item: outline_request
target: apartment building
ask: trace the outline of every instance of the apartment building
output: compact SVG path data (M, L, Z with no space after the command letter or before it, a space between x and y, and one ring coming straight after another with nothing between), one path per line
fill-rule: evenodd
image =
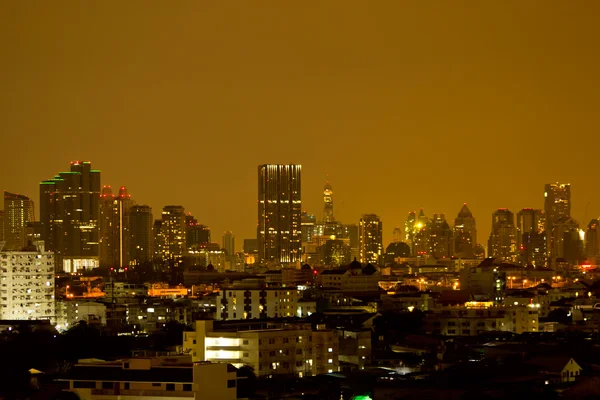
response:
M302 296L300 291L295 287L289 288L241 288L225 289L221 291L217 301L216 316L216 320L229 320L246 319L267 318L290 317L297 316L298 308L298 303Z
M194 362L208 361L213 362L225 362L230 363L237 367L248 365L252 367L257 375L261 377L271 377L275 375L294 375L300 377L336 372L339 370L339 352L338 339L333 330L322 327L312 330L310 324L293 324L275 323L266 328L258 329L248 326L245 331L243 326L239 325L226 330L215 330L213 321L196 321L195 332L184 332L183 352L191 355Z

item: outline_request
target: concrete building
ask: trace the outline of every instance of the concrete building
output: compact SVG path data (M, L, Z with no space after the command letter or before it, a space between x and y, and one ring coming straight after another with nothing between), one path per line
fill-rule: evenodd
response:
M118 195L114 195L110 186L105 185L102 189L99 202L99 241L98 245L99 253L99 263L100 267L120 269L129 266L130 260L130 240L131 236L130 227L130 212L132 204L131 196L124 186L120 187Z
M46 251L41 243L19 252L0 252L0 319L13 320L54 320L55 316L55 278L54 254Z
M375 267L369 264L364 267L355 259L348 267L329 270L325 270L316 277L319 285L324 288L335 288L340 290L344 293L353 294L377 293L379 290L379 282L381 279L380 271Z
M225 289L221 290L217 304L216 320L234 320L264 318L292 317L297 316L298 308L298 303L301 298L301 292L294 287L288 288L275 288L247 289L243 288Z
M163 244L161 257L164 261L176 263L180 263L186 252L186 228L185 209L181 206L166 206L163 208L162 215L161 232Z
M107 308L105 304L93 301L89 301L80 299L74 300L58 300L56 303L56 322L58 330L66 330L75 325L80 321L84 321L90 325L94 325L95 324L103 326L107 324Z
M196 321L195 332L184 332L183 351L187 354L191 354L194 362L208 361L215 362L228 362L237 367L248 365L252 367L256 375L260 377L271 377L275 375L294 375L300 377L330 373L339 371L339 356L338 339L333 330L322 327L312 330L310 324L296 324L272 323L262 328L258 327L245 330L240 326L220 331L215 330L213 321Z
M465 202L454 221L453 238L453 255L458 258L473 258L475 246L477 245L477 236L476 221Z
M235 400L237 396L237 384L236 369L229 364L203 363L191 363L188 357L165 357L163 358L134 358L110 362L95 359L83 360L71 368L66 377L60 380L68 382L68 391L75 393L82 400L116 400L120 399L137 400L154 400L159 399L182 400L194 399Z
M501 208L494 212L492 216L492 231L491 231L488 243L488 257L492 257L499 258L506 262L516 262L517 257L516 238L516 232L514 220L514 214L509 210L505 208Z

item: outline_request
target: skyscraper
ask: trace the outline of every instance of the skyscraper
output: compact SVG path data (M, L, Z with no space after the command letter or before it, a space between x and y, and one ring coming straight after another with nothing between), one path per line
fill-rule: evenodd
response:
M164 241L162 259L162 260L180 263L185 253L186 247L186 220L185 209L181 206L171 205L163 207L161 228L162 240Z
M110 186L103 186L99 201L99 263L101 267L124 268L129 265L130 257L130 228L129 219L132 203L131 196L123 185L120 189L118 196L114 195Z
M301 259L301 165L260 165L258 169L258 219L257 236L259 243L259 260L263 262L295 263Z
M369 263L376 265L383 263L383 234L382 223L379 217L374 214L363 214L359 224L360 258L360 262L365 263Z
M130 230L130 265L138 265L152 261L153 257L153 217L151 207L146 205L132 205L130 212L129 220Z
M553 229L553 237L550 243L552 244L553 248L549 251L553 258L549 261L554 268L556 265L556 260L559 259L574 265L578 264L584 257L583 250L583 236L582 232L579 228L579 224L572 218L569 217L560 219L554 222Z
M454 256L461 258L474 258L474 251L477 244L477 232L475 219L465 202L454 221L453 237L454 247L453 252Z
M331 184L327 181L324 188L324 214L323 220L325 224L335 222L333 211L333 193Z
M585 252L586 260L592 264L597 265L600 261L600 223L598 219L592 219L588 225L587 230L585 236Z
M306 243L311 242L316 222L316 219L314 215L310 214L306 211L301 212L301 240L303 244Z
M519 262L524 265L532 265L536 267L543 267L546 263L546 245L545 222L545 216L542 210L529 208L525 208L517 213L516 230L517 228L517 248L519 255Z
M452 254L452 232L445 218L445 214L434 214L432 221L430 222L430 226L428 231L429 235L429 254L435 258L438 259L450 258Z
M404 233L404 241L411 247L411 251L415 249L413 247L414 245L415 225L417 221L416 212L409 212L407 219L405 222Z
M10 193L5 191L4 194L4 238L5 242L4 251L20 251L26 246L26 224L34 221L34 208L33 201L29 198L22 195Z
M514 214L508 209L502 208L494 212L492 216L492 229L488 243L488 256L498 258L505 262L516 262L517 253L516 248L516 232L514 222Z
M48 250L54 251L58 269L70 272L74 272L82 268L92 268L98 266L98 225L100 189L100 171L91 169L90 162L71 161L70 172L61 172L53 178L40 183L40 219L43 225L44 233L42 237Z
M235 253L235 237L231 231L226 231L223 236L222 242L223 241L222 245L226 252L228 257L233 257Z
M571 197L570 184L552 183L554 184L546 184L544 194L545 201L544 206L544 211L546 218L546 230L548 261L548 266L553 266L555 260L560 257L553 252L559 247L556 242L560 242L561 238L557 236L557 233L554 228L557 223L561 223L570 218L571 204Z
M403 241L403 233L401 229L397 226L396 226L393 231L392 240L393 243L398 243Z
M185 218L186 234L186 246L188 250L193 249L197 249L201 247L205 247L207 244L211 243L211 232L209 227L205 225L200 224L197 219L193 217L192 213L188 213Z

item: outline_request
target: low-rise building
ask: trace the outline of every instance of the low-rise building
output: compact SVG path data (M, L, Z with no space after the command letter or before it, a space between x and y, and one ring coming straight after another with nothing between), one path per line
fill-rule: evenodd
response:
M189 357L166 357L162 358L136 358L121 360L114 362L107 362L100 360L82 360L72 368L63 380L68 382L68 391L75 393L82 400L116 400L121 399L140 400L144 399L153 400L157 399L186 400L193 398L198 399L233 400L237 399L237 386L236 369L229 364L209 363L191 363Z
M225 289L221 291L217 300L216 315L216 320L226 320L268 318L289 317L297 316L298 306L298 302L301 297L301 292L295 287L288 288L249 288L245 289L241 288Z
M309 324L296 324L274 323L267 328L255 329L251 327L238 325L225 330L215 330L213 321L196 321L195 332L184 332L183 352L192 356L192 360L196 362L205 361L230 363L237 367L248 365L253 368L257 376L268 377L275 375L294 375L300 377L336 372L339 370L339 358L338 339L333 330L322 327L313 330Z

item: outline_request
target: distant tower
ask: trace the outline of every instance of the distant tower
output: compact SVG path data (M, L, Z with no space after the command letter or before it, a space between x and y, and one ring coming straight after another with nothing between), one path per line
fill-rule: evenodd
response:
M270 165L259 165L258 170L258 216L257 237L259 244L259 260L263 262L294 263L301 260L301 165Z
M545 229L545 216L542 210L529 208L525 208L517 213L516 221L517 243L517 250L519 254L519 262L523 265L532 265L536 267L542 267L546 265L546 259L547 251L546 247L547 243Z
M453 252L456 257L465 258L474 258L474 251L477 244L477 232L475 219L465 202L454 221L454 250Z
M28 197L21 195L11 193L4 191L4 238L5 242L4 251L21 251L26 245L26 227L28 223L34 221L34 208L33 201Z
M132 203L131 198L124 186L120 188L118 197L114 195L110 186L105 185L102 189L99 202L99 241L98 245L99 251L99 262L101 267L106 267L123 268L129 266L130 256L130 239L129 216Z
M131 236L130 243L130 264L135 265L139 265L153 260L153 220L152 207L145 205L135 205L131 207L129 220Z
M452 232L445 218L445 214L434 214L432 221L430 222L430 226L428 231L429 235L428 241L429 247L429 254L435 258L438 259L450 258L452 251Z
M235 237L232 231L226 231L223 236L223 241L222 245L226 252L227 252L227 256L230 257L234 256L235 252Z
M398 243L403 241L403 233L401 229L397 226L396 226L393 231L393 237L392 242L394 243Z
M164 241L162 258L166 261L168 260L177 262L181 262L186 249L186 225L185 210L183 206L170 205L163 208L161 229L162 239Z
M546 218L546 231L548 262L548 266L553 266L556 258L560 258L559 254L555 254L555 250L560 247L559 243L562 239L555 230L555 226L564 222L570 219L571 203L571 197L570 184L551 183L545 185L544 196L545 200L544 207L544 211Z
M382 223L379 217L374 214L364 214L360 220L359 229L360 253L360 262L365 263L369 263L376 265L383 262L383 250Z
M331 223L335 221L333 211L333 193L331 184L327 181L324 188L324 223Z
M488 244L488 256L498 258L505 262L516 262L517 255L516 246L516 231L514 221L514 215L510 210L503 208L494 212L492 216L492 229Z
M409 212L407 219L405 223L404 234L404 240L408 245L412 247L413 245L415 229L416 217L416 212Z

